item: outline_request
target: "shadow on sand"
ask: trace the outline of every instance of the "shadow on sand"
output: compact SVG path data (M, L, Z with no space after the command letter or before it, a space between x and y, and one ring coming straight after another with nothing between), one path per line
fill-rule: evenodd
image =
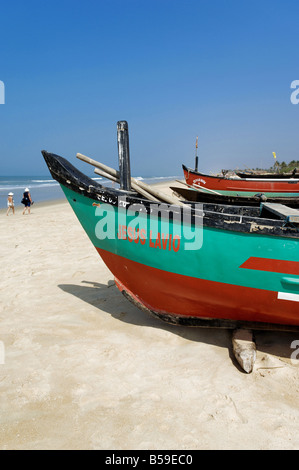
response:
M227 349L229 357L239 370L243 372L237 363L233 354L231 338L232 330L217 328L208 328L177 326L166 323L142 311L126 299L119 291L115 285L114 281L110 280L107 285L91 281L84 281L80 284L60 284L58 287L66 293L73 295L92 306L108 313L113 317L120 321L144 327L158 328L171 332L191 341L214 345L223 348ZM299 332L271 331L266 331L260 330L254 332L257 350L275 356L289 359L295 350L291 348L292 342L298 340L297 348L299 352Z

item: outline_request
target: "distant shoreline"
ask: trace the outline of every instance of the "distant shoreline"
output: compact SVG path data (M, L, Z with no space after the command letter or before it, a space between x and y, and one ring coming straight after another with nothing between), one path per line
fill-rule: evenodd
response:
M9 178L2 178L0 189L0 211L7 208L7 196L9 192L14 192L14 197L15 207L18 208L23 207L21 203L22 195L24 191L24 188L28 187L30 191L32 199L36 204L44 203L51 204L52 201L63 200L65 197L61 186L54 180L47 179L43 181L36 178L29 177L29 179L22 181L20 179L16 180L11 176L11 182ZM176 176L168 176L163 177L159 177L139 178L142 182L151 185L160 185L167 184L171 181L175 180ZM111 187L116 184L103 178L102 180L98 182L104 186ZM52 183L48 182L52 181Z
M61 198L51 199L46 200L42 201L35 201L32 207L32 211L36 207L40 208L44 208L51 207L57 205L68 204L68 202L64 194ZM157 187L165 187L165 184L170 185L168 186L173 185L177 183L178 182L175 180L167 180L166 178L166 180L149 184L150 186ZM19 203L20 204L15 204L15 213L19 213L23 210L24 206ZM4 208L0 208L0 215L6 214L7 208L8 207ZM178 181L183 181L183 179L179 180ZM10 215L11 217L11 212Z
M31 210L34 210L35 207L41 208L45 208L50 207L57 205L67 204L67 202L66 198L63 198L59 199L47 200L34 203L32 207L31 205ZM16 205L15 206L15 215L22 212L24 208L24 206L20 204ZM1 209L0 210L0 215L5 214L6 214L7 210L7 208L3 208ZM13 212L10 212L9 216L11 216Z

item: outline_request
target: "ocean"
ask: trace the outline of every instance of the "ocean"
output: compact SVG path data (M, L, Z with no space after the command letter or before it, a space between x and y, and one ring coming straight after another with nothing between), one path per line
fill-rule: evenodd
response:
M15 207L22 206L21 201L25 188L29 188L32 199L36 205L40 202L51 201L65 198L64 194L59 184L49 176L0 176L0 209L7 208L7 197L9 192L14 192ZM178 176L152 177L147 177L137 176L135 178L143 181L148 184L153 184L165 181L169 181L182 178ZM106 186L111 186L116 183L113 183L105 178L97 177L92 179Z

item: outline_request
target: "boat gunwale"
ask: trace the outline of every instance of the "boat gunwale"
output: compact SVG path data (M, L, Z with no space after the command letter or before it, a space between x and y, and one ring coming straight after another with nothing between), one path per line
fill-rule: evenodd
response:
M297 183L299 182L299 178L290 177L282 178L259 178L249 177L251 178L240 177L236 178L227 176L218 175L210 175L203 173L197 171L197 170L189 168L182 164L183 170L189 173L192 173L199 176L207 178L219 179L224 180L243 181L247 181L251 182L253 181L273 183L276 182L286 182L289 180L293 183Z
M168 203L157 202L146 199L133 191L129 192L114 188L110 188L99 183L93 180L75 167L66 159L55 154L43 150L42 154L53 178L61 184L79 194L94 200L112 205L113 206L118 206L118 198L121 196L126 197L127 205L142 204L146 209L147 214L149 214L153 206L158 206L163 204L163 208L172 212L183 214L183 207L178 205L171 205ZM261 217L257 215L252 216L236 212L246 210L246 206L235 206L224 204L219 204L188 202L185 207L191 207L191 225L194 218L198 216L202 217L202 225L212 228L245 233L249 233L255 235L259 234L292 238L299 238L299 233L297 228L284 226L284 221L279 219ZM202 206L202 210L197 209L200 204ZM260 208L247 207L251 210ZM159 214L163 218L163 211ZM212 204L213 208L209 208Z

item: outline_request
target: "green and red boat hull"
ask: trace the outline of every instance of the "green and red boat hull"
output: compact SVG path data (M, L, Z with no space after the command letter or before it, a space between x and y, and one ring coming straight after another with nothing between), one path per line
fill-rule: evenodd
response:
M160 228L161 237L149 233L146 238L138 237L128 231L129 222L123 209L110 206L77 194L68 188L62 186L66 196L84 229L101 257L114 276L119 289L138 305L166 320L174 323L200 325L206 320L219 321L217 325L232 323L255 324L299 325L299 251L298 238L288 238L251 233L238 232L203 226L197 228L201 233L202 243L200 249L190 250L184 249L184 239L180 237L180 243L162 243L173 230L173 224L168 223ZM114 236L99 239L97 235L104 219L108 225L110 219L115 229ZM148 214L143 219L149 224Z
M259 209L237 208L226 206L203 204L203 212L196 205L192 207L190 220L184 219L184 208L167 206L163 211L160 205L141 198L134 193L124 192L99 185L81 173L65 160L55 155L43 152L44 157L53 176L61 185L65 195L91 242L115 278L117 287L133 302L141 308L168 322L186 325L235 327L241 325L268 329L272 328L285 329L299 326L299 234L296 228L285 226L282 222L258 217Z

